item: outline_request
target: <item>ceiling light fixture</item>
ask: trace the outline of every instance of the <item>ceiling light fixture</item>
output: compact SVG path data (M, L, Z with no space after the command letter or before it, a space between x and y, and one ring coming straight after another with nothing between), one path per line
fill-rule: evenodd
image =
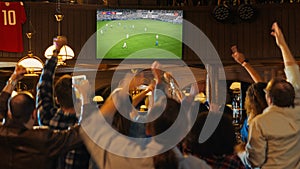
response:
M64 45L61 49L58 55L58 65L66 65L65 61L68 59L73 59L75 55L73 50L72 49L72 48L67 45ZM60 0L58 0L57 3L57 14L55 14L55 18L58 24L58 36L62 35L61 34L61 22L63 19L64 15L61 13L60 8ZM51 58L53 54L53 50L55 50L55 45L50 45L46 50L44 55L47 59Z
M232 16L232 12L230 8L226 5L225 0L222 5L221 2L221 0L218 0L218 4L214 9L212 13L214 18L218 21L221 22L225 22L229 20Z
M250 20L254 19L254 18L256 14L256 12L252 5L248 4L242 4L244 5L240 5L237 12L240 18L241 19L245 21L250 21Z
M27 72L26 76L35 76L39 75L37 73L42 71L44 65L43 64L42 60L38 57L34 55L33 54L31 47L31 40L32 34L31 32L27 32L26 35L28 39L29 43L29 50L27 55L18 61L18 65L21 65L26 68Z

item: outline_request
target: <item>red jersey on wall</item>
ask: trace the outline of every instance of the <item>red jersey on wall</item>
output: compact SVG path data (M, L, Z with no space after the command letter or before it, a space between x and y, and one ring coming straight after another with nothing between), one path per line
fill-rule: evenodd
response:
M26 20L26 16L24 6L22 2L0 2L0 50L10 52L22 52L23 50L22 29L22 24L24 24Z

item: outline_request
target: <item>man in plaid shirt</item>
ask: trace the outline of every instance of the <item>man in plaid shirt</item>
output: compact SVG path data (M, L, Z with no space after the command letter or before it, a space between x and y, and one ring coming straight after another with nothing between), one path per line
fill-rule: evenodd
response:
M47 60L40 78L39 82L37 86L37 99L38 119L39 125L44 125L49 126L50 129L65 130L77 123L78 123L78 118L76 117L76 113L73 102L72 95L72 79L70 75L65 75L58 79L55 85L55 94L58 102L60 106L58 109L55 104L53 87L55 71L58 59L57 56L60 50L53 50L53 56L48 60ZM61 156L58 162L58 169L83 169L88 168L89 158L89 154L86 149L84 145L70 151L65 155ZM56 49L60 49L61 45L66 44L66 38L59 36L54 42Z

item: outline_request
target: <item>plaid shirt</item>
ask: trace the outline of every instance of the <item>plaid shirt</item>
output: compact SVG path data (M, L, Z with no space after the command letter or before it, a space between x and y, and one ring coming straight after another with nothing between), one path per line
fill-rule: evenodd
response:
M204 160L214 169L245 169L245 167L244 165L237 155L224 155L222 156L216 156L206 157L202 157L200 158Z
M49 126L50 129L54 129L63 130L68 129L68 127L73 126L79 121L75 114L69 114L63 111L55 106L53 86L54 80L55 71L57 63L57 57L52 57L51 59L47 60L37 86L37 100L38 118L38 122L40 126L44 125ZM88 168L89 154L83 144L82 146L70 151L62 157L60 157L58 167L60 169L64 168L65 169L81 169Z

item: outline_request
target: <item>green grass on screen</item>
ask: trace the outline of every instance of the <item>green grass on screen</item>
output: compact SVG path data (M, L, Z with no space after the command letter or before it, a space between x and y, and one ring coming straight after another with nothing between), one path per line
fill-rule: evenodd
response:
M182 57L182 24L176 24L154 20L144 20L141 19L137 20L125 20L103 21L97 21L97 58L112 59L135 58L156 59L177 59ZM124 42L126 42L127 46L126 48L123 48ZM157 46L156 41L159 41ZM158 38L155 36L158 35Z

